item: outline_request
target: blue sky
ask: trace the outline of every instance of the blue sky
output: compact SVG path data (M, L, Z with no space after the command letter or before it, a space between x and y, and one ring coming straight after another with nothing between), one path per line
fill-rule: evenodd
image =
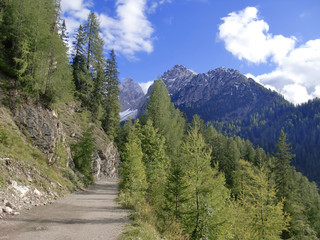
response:
M69 32L73 33L80 23L85 21L90 11L96 12L99 17L106 51L115 48L120 75L120 80L130 77L137 82L147 82L155 79L176 64L184 65L198 73L203 73L222 66L236 69L266 86L279 92L292 102L301 103L320 95L320 0L263 0L259 1L239 0L118 0L62 0L62 8Z

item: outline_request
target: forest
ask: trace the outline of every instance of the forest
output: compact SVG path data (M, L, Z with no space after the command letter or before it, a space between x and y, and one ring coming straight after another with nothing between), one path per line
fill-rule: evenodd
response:
M320 152L318 147L320 143L319 131L320 129L320 117L319 113L320 105L320 99L316 98L306 103L296 106L286 101L275 102L272 107L265 107L241 121L224 122L212 121L213 126L220 132L228 136L239 136L245 139L249 139L256 146L262 147L265 151L271 153L276 151L276 144L279 133L283 130L286 132L288 138L292 145L292 152L296 155L292 162L295 167L296 165L297 170L302 172L311 180L320 183L319 168L319 164L317 160L320 159Z
M255 148L251 142L238 137L224 136L210 124L206 124L196 114L189 124L181 111L175 108L161 79L156 80L144 114L134 122L129 120L120 128L119 111L119 80L115 53L112 49L106 59L98 18L95 13L90 13L85 24L80 25L74 37L70 56L67 42L69 38L64 21L60 16L60 2L53 0L0 0L0 72L9 78L1 78L0 86L6 94L2 102L13 110L20 99L32 99L52 109L58 102L79 101L82 108L90 112L91 120L101 126L111 139L116 142L121 156L119 201L124 207L132 209L132 223L126 230L121 239L294 239L320 239L320 198L316 184L310 182L290 164L294 156L287 136L290 132L282 131L275 141L276 149L274 155L267 154L262 148ZM87 177L87 184L93 181L90 169L90 153L92 153L92 134L89 128L79 143L73 147L76 169Z
M129 120L124 124L120 134L120 149L122 161L119 201L125 206L134 210L132 227L128 229L123 238L134 236L139 239L193 239L319 239L320 227L320 201L317 185L309 182L307 178L295 170L291 163L294 156L284 130L278 137L275 155L268 154L261 148L254 148L252 143L239 137L227 137L221 134L210 124L206 124L195 114L191 123L187 123L181 112L173 106L163 80L156 80L143 117L133 122Z

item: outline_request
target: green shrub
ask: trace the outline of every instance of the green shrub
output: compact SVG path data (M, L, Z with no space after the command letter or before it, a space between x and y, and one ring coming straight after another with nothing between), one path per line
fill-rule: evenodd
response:
M78 170L83 176L83 181L85 185L87 185L91 184L94 180L93 176L93 172L91 163L91 159L92 155L95 150L94 141L92 135L92 128L88 128L84 133L82 138L75 144L71 145L71 149L76 170Z

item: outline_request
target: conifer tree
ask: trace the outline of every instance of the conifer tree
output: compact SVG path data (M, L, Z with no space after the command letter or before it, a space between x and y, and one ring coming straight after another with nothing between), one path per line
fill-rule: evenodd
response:
M16 80L14 88L21 90L26 94L37 98L41 95L48 104L72 91L70 70L68 66L68 61L65 48L60 38L56 27L59 16L59 4L53 0L27 0L23 1L13 0L7 2L6 6L3 12L2 22L0 26L1 35L0 40L1 42L0 47L2 53L0 57L0 67L4 72L12 77Z
M187 178L190 185L188 191L190 195L190 199L185 204L186 209L189 211L184 217L183 222L188 232L192 237L194 239L200 239L204 238L211 239L216 239L227 233L225 226L227 222L225 218L226 214L226 199L228 198L229 192L224 185L225 181L224 176L219 173L217 167L211 169L211 156L210 158L211 150L206 145L202 136L199 132L200 128L200 124L195 117L194 120L193 127L189 130L188 135L182 149L187 162Z
M97 17L95 13L91 12L88 17L86 24L84 25L86 53L86 67L92 82L92 88L89 94L89 107L92 113L94 121L102 117L102 103L104 92L104 84L105 78L104 69L106 60L103 55L103 51L104 43L101 34L100 24Z
M158 130L161 135L165 137L166 141L166 151L170 159L174 159L179 151L184 133L185 125L185 121L180 111L175 108L170 98L166 87L162 79L160 78L155 81L153 85L152 92L148 101L146 111L146 116L152 120L154 127Z
M127 207L134 208L136 203L137 204L145 201L145 197L147 188L148 187L146 179L145 167L142 160L143 155L141 147L141 142L138 137L138 133L137 128L139 129L139 121L137 120L135 124L137 126L133 126L130 132L129 131L128 141L125 145L124 153L122 154L123 160L120 171L122 177L120 183L121 189L119 197L127 206Z
M283 130L282 130L278 140L277 149L278 151L275 156L275 171L274 169L277 191L277 196L279 200L283 198L289 199L290 198L290 194L289 185L291 176L290 175L291 171L290 162L291 160L295 155L290 152L291 150L290 145L287 140L286 135Z
M152 124L152 120L148 119L145 125L141 127L140 133L141 145L143 153L143 161L146 168L146 177L148 184L148 198L149 202L153 205L158 215L160 215L164 205L165 201L165 195L167 179L167 175L169 167L169 161L166 155L164 148L165 141L163 137L157 133Z
M102 124L103 122L103 127L106 133L110 136L116 137L119 133L120 123L120 118L119 114L120 110L119 93L119 85L117 65L114 50L111 50L109 58L108 58L105 70L104 93L105 95L103 101L104 114Z
M90 99L89 95L92 90L92 80L87 69L86 65L87 61L86 61L85 38L85 33L83 28L81 24L77 31L73 45L74 52L72 60L73 78L76 90L76 94L80 99L82 101L83 105L88 106L89 104L89 99Z
M238 185L238 195L235 210L235 233L236 239L281 239L282 231L287 229L289 221L287 214L283 211L283 201L278 201L276 197L276 192L275 187L270 184L264 163L260 162L258 168L253 167L251 163L240 159L239 166L235 174L236 181Z

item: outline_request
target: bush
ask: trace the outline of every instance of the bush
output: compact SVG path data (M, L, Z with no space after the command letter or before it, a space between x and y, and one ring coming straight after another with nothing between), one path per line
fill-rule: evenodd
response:
M85 185L89 185L89 184L93 183L94 179L93 176L93 172L91 162L92 155L95 150L94 141L92 135L92 128L88 128L84 133L82 138L75 144L71 145L71 149L76 170L78 170L83 176L83 181Z

